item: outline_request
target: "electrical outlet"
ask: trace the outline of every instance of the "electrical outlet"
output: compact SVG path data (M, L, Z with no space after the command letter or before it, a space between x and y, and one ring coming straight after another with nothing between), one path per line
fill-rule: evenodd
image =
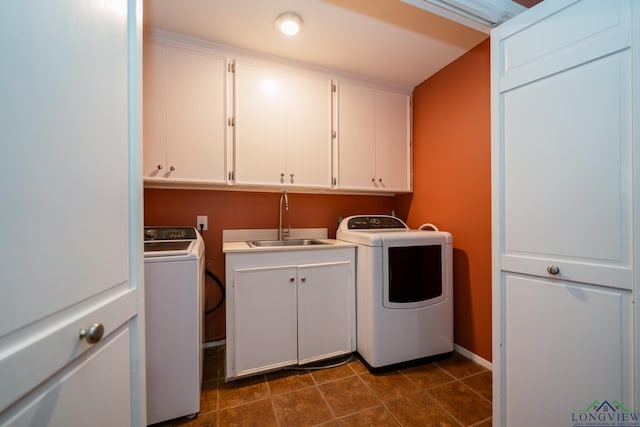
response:
M206 231L208 228L208 217L206 216L197 216L197 222L196 227L198 230L199 231ZM202 229L201 227L202 225Z

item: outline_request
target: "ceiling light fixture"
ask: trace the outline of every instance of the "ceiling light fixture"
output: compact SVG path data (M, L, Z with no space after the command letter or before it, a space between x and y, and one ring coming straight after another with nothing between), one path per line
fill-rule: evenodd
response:
M298 15L292 12L286 12L279 15L276 19L276 28L284 34L288 36L292 36L297 34L301 30L303 23L302 18Z

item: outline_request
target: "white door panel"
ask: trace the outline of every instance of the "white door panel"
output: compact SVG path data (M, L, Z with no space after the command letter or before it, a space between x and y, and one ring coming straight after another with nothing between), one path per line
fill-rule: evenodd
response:
M562 257L595 260L615 265L628 265L630 259L631 179L629 122L630 122L629 52L625 51L518 88L504 94L504 171L505 253L549 254Z
M13 408L6 417L0 417L0 426L9 425L13 427L54 426L66 427L71 426L83 426L102 427L125 426L130 424L131 402L131 387L129 374L132 366L129 349L131 336L129 329L124 329L106 342L100 349L79 360L57 375L43 387L35 391L35 396ZM87 389L87 384L94 385Z
M507 344L505 388L506 426L525 426L556 425L564 419L569 426L572 413L584 409L595 399L624 402L630 406L633 399L631 371L632 373L631 292L601 287L586 286L509 274L505 278L505 290L504 339Z

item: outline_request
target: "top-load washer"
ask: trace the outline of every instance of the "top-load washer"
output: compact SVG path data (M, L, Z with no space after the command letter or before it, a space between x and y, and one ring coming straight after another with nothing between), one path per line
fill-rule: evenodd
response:
M438 356L448 355L454 350L453 337L452 238L449 232L413 230L397 217L383 215L350 216L342 220L337 231L337 239L357 244L357 273L356 277L357 295L357 351L370 370L383 370Z
M199 412L203 372L204 302L204 241L194 227L145 227L144 232L146 371L147 393L147 423L151 424Z

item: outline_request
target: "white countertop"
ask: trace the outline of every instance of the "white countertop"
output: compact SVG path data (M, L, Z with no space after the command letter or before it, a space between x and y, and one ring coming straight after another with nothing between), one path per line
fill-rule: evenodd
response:
M253 229L231 230L223 230L223 253L250 252L280 251L301 250L324 250L336 248L351 247L357 246L355 244L334 239L327 239L327 228L308 228L304 229L291 229L291 234L288 239L308 239L321 240L330 244L323 245L283 246L251 247L247 242L258 240L277 240L278 229Z

